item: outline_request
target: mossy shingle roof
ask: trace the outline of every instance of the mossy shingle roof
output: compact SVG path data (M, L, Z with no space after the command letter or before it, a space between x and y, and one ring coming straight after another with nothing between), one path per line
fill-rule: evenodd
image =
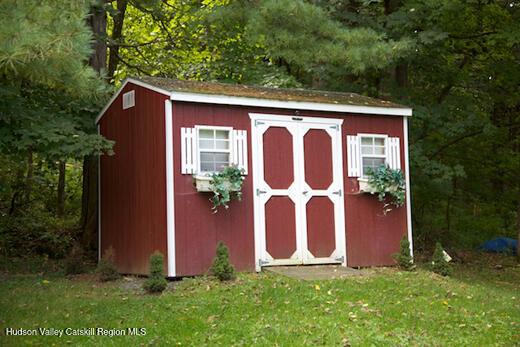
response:
M174 79L158 77L134 77L134 79L169 92L178 92L202 94L231 96L282 101L310 102L315 103L374 107L395 108L408 108L408 107L387 101L373 98L353 93L297 89L273 88L235 84L218 83L214 82L184 81Z

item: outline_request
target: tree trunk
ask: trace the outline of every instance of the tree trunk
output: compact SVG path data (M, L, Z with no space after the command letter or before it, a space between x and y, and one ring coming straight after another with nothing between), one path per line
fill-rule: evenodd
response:
M112 81L116 70L119 63L119 46L122 36L123 27L126 9L127 8L128 0L118 0L116 6L118 11L112 16L113 22L113 27L112 34L110 40L110 44L108 66L107 76L110 81Z
M98 193L97 177L98 173L97 156L89 156L84 158L83 165L83 181L82 188L83 192L82 199L82 206L80 226L82 233L80 239L80 243L85 251L94 253L97 248L97 237L98 215L97 211Z
M97 212L98 186L97 173L98 175L97 156L86 156L83 160L82 202L80 224L80 231L79 240L84 250L94 255L97 248L97 237L98 233L97 226L98 217ZM89 60L89 65L100 74L106 69L106 57L107 53L106 40L106 32L107 20L105 10L100 6L91 7L91 12L88 21L93 33L95 39L92 46L93 53Z
M31 194L32 193L33 177L34 168L33 167L33 154L32 150L29 150L27 157L27 171L25 183L25 189L24 202L25 204L29 203Z
M59 174L57 192L57 214L59 217L63 217L65 208L65 189L66 161L62 159L59 163Z

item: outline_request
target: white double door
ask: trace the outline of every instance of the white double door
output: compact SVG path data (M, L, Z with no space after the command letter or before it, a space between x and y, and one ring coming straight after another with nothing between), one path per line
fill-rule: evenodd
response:
M342 120L337 119L250 114L252 121L252 147L254 184L255 251L258 271L262 266L308 264L341 263L346 266L342 148L341 131Z

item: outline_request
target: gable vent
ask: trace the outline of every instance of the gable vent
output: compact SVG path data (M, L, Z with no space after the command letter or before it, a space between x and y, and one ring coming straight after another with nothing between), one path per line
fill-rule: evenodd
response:
M128 92L123 94L123 104L122 108L125 109L127 109L135 106L135 92L136 91L132 90Z

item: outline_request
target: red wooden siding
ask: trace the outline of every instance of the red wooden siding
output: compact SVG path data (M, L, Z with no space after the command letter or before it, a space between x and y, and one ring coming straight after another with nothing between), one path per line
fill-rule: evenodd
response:
M276 127L271 127L263 134L264 138L264 149L264 178L267 184L273 189L287 189L294 182L293 151L293 136L288 132L286 128ZM269 158L269 160L265 160L265 158Z
M218 241L223 241L229 246L231 261L238 270L253 270L255 265L254 252L252 167L251 144L251 123L248 113L258 113L295 115L292 111L246 107L175 102L173 108L174 164L176 266L178 276L204 274L211 265ZM406 207L396 209L384 216L382 206L374 196L354 194L358 189L356 178L347 178L346 134L377 133L401 137L401 167L404 168L403 133L403 117L362 115L301 111L300 116L308 116L344 119L342 130L342 148L343 152L347 259L348 266L392 265L391 255L398 250L400 240L406 233ZM236 129L247 130L248 141L249 173L243 186L243 202L233 201L229 210L220 210L216 215L211 212L210 194L195 192L191 175L181 175L180 138L180 128L196 125L232 126ZM263 148L273 153L268 163L279 163L279 167L265 167L266 181L274 188L286 188L293 180L292 173L289 177L280 168L292 163L292 141L291 135L284 129L270 128L263 136L277 136L277 148ZM334 243L330 230L334 222L323 210L332 211L321 202L310 202L310 248L321 255L327 253ZM312 159L313 164L305 167L305 173L312 185L323 186L330 180L321 168L332 165L323 161L327 156ZM330 151L317 131L310 133L310 140L303 141L305 147L314 148L308 152L319 156L320 151ZM266 241L273 252L289 253L287 249L276 250L273 241ZM272 228L281 229L282 224L272 224ZM273 220L280 218L273 209ZM285 235L282 239L290 243L291 239ZM283 225L285 229L292 229L292 225Z
M100 122L100 130L102 135L111 140L116 141L114 149L115 155L101 157L101 253L112 246L115 252L115 264L121 273L144 274L148 273L148 257L157 249L165 255L165 264L167 264L165 157L164 101L166 96L132 84L128 84L109 108ZM133 89L135 90L135 107L122 110L122 94Z
M357 178L347 178L346 149L345 140L347 135L355 135L359 133L367 133L386 134L390 136L400 138L401 162L401 167L405 173L404 153L403 122L403 117L381 116L356 116L346 117L343 127L343 142L345 186L345 211L347 254L347 264L352 267L365 266L390 265L395 264L391 256L398 251L401 238L407 234L406 206L393 210L384 216L382 203L378 201L376 197L368 194L356 194L359 188Z
M275 259L289 259L296 250L296 236L295 213L295 206L293 202L289 197L283 196L272 196L266 204L265 209L266 235L266 248L270 255Z
M324 130L312 129L307 132L304 136L304 152L305 182L313 189L327 189L332 184L333 180L332 155L332 141L330 136Z
M306 206L307 218L307 241L309 251L317 258L324 257L322 258L330 257L333 252L336 248L335 236L334 205L328 197L316 196L310 199Z

